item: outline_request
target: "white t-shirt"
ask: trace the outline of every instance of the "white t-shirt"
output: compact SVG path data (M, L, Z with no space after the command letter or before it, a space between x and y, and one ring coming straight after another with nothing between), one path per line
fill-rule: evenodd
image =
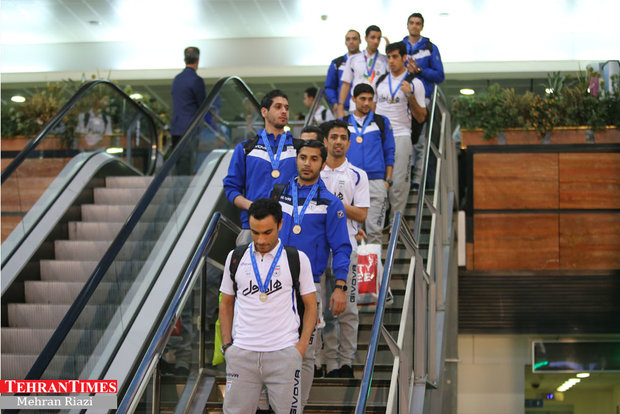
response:
M259 298L260 293L254 273L250 255L250 248L248 248L241 259L235 277L238 291L236 296L233 323L233 338L235 346L247 350L259 352L267 352L280 350L297 344L299 337L298 331L300 323L300 319L296 311L297 307L286 251L283 249L279 260L267 290L268 298L266 302L261 302ZM300 286L300 292L302 296L316 291L313 279L310 262L306 254L299 250L300 268L299 280ZM254 251L261 280L264 283L270 267L281 244L280 239L275 248L264 255ZM235 295L229 269L232 253L231 251L227 258L220 288L221 292L230 295Z
M341 199L343 203L357 207L370 207L369 184L366 172L350 163L347 159L345 162L335 169L333 169L326 165L321 172L321 178L324 182L328 190ZM358 231L359 223L351 219L347 219L347 227L351 244L355 252L358 244L354 237Z
M323 123L334 119L334 117L331 111L321 104L317 109L314 115L314 119L317 124L319 125Z
M362 51L364 52L353 55L348 58L343 70L341 81L350 83L350 94L349 111L353 112L355 108L355 104L352 99L354 88L361 83L367 83L374 87L376 80L384 73L388 72L387 57L377 51L374 55L369 56L367 50Z
M389 73L376 87L375 99L377 103L376 108L376 113L387 117L392 125L394 136L407 136L411 135L411 115L407 98L398 85L408 75L406 70L401 75L394 77ZM425 107L425 91L423 83L417 78L414 78L411 84L414 95L417 102L421 107ZM392 90L395 94L392 103L392 94L390 91L390 80Z

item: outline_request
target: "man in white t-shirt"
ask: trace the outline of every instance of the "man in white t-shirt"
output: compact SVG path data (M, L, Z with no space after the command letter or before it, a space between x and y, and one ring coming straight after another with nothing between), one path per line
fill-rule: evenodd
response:
M285 414L301 411L300 391L301 365L317 320L317 304L310 262L306 254L295 249L291 254L282 244L279 238L279 232L282 226L282 212L280 204L276 200L260 199L252 203L248 211L250 228L253 241L237 259L232 252L228 255L220 289L222 293L219 315L222 340L226 361L226 390L223 407L224 413L253 414L257 408L262 387L267 387L269 403L277 414ZM298 253L298 277L299 291L294 294L294 277L289 255ZM301 297L305 310L301 322L298 312L297 293ZM238 261L238 267L231 278L231 261ZM303 328L299 334L300 322Z
M344 115L344 106L345 102L349 101L349 111L353 112L355 108L355 103L352 98L351 93L358 84L363 83L367 83L373 86L378 78L388 70L386 56L381 54L378 49L381 39L381 31L379 27L375 25L371 25L366 29L365 36L367 47L362 53L355 54L348 59L343 70L341 79L342 83L337 110L337 118L342 118Z
M321 178L324 182L328 190L342 200L347 218L347 227L350 241L352 246L351 261L346 284L347 288L346 292L347 298L346 309L336 319L328 309L324 310L323 348L320 360L326 361L327 377L353 378L353 364L357 347L357 340L359 320L357 302L357 244L356 237L361 230L359 225L365 221L370 205L369 182L365 171L353 165L347 160L346 155L350 145L350 133L347 122L342 120L334 120L320 125L325 135L324 141L328 152L326 164L321 173ZM327 287L322 292L333 292L334 278L328 276L324 280ZM330 272L330 265L326 270Z
M333 120L334 118L330 108L327 108L323 105L319 105L316 110L314 114L312 122L317 125L319 125L327 121ZM309 87L304 91L304 95L303 104L307 109L311 109L313 105L317 95L318 91L316 87Z
M386 52L389 69L388 73L378 78L375 85L376 113L388 118L392 127L395 143L395 157L392 177L393 183L389 190L389 198L391 206L391 223L396 211L404 212L406 206L410 185L410 164L413 148L411 138L411 116L422 123L426 117L425 90L422 82L408 73L405 66L407 57L407 50L404 42L398 42L387 45Z

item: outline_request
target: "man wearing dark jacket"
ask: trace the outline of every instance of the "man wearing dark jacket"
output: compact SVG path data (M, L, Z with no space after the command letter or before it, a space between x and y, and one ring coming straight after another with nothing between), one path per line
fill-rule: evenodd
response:
M176 146L181 137L182 137L206 96L204 81L196 72L198 65L200 52L197 47L187 47L184 51L184 60L186 65L185 69L174 78L171 89L173 107L170 132L172 137L172 145Z

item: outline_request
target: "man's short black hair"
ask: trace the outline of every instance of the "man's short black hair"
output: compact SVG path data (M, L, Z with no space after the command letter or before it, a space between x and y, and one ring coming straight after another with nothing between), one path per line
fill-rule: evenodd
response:
M308 87L304 92L308 97L315 98L318 91L316 87Z
M304 127L301 131L300 135L304 133L316 133L318 141L319 140L323 140L324 136L322 129L314 125L309 125Z
M193 64L194 64L198 61L200 54L199 48L195 47L191 46L193 47L188 47L184 49L184 61L186 65Z
M409 21L412 17L416 17L421 19L423 25L424 23L424 19L421 13L415 12L417 13L413 13L408 17L407 22L409 22Z
M269 110L270 108L273 103L273 99L277 97L281 97L287 100L288 102L288 98L287 95L281 90L279 89L275 89L270 91L262 98L261 102L260 107Z
M323 162L325 162L327 158L327 149L321 141L317 140L304 140L300 145L299 149L297 152L297 157L301 153L301 149L305 147L316 148L320 149L321 159L322 157Z
M407 55L407 48L404 42L400 41L398 42L391 43L387 45L385 50L386 55L393 52L394 51L398 51L400 56L403 57Z
M367 36L373 31L377 31L380 33L381 33L381 29L377 26L375 25L372 25L368 26L365 32L365 36Z
M273 216L277 224L281 223L282 217L282 210L279 202L275 200L268 198L262 198L254 201L250 206L248 210L248 216L252 217L258 220L261 220L270 215Z
M374 90L372 86L366 83L359 83L354 89L353 94L354 98L357 98L360 94L365 93L370 93L373 97L375 93Z
M349 29L346 34L350 33L348 32L353 32L357 34L358 39L362 40L361 39L361 36L359 32L357 30L353 29ZM345 36L346 38L346 35Z
M320 125L320 127L322 130L325 137L325 138L329 138L329 133L332 129L337 128L344 128L347 132L347 138L350 138L350 132L348 128L348 124L347 122L343 120L338 119L336 120L332 120L325 122Z

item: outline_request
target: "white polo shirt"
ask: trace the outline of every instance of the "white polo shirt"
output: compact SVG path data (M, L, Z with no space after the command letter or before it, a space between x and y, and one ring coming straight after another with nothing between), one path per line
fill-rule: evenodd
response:
M376 109L376 113L387 117L392 127L394 136L411 136L411 115L407 98L399 87L400 82L408 75L406 69L401 75L394 77L389 73L376 87L375 101L377 102ZM416 101L421 107L425 108L425 91L423 83L417 78L414 78L411 85ZM392 103L392 95L390 91L390 78L391 84L392 92L396 91Z
M352 99L354 88L361 83L367 83L374 87L376 81L380 76L388 71L387 57L377 51L374 55L369 56L367 50L362 51L364 52L353 55L348 58L343 70L341 81L350 83L350 96L349 111L353 112L355 108L355 104ZM373 69L374 59L377 59Z
M259 352L267 352L280 350L297 344L299 337L298 331L300 323L300 319L297 313L297 306L286 251L283 249L267 290L268 298L266 302L261 302L259 298L260 293L254 273L250 255L250 248L248 247L241 259L235 277L238 291L236 296L233 323L233 339L235 346L247 350ZM316 291L313 279L310 262L306 254L299 250L300 268L299 280L300 286L300 295L306 295ZM262 283L264 283L270 267L281 244L280 239L274 249L264 255L254 251ZM232 253L231 251L227 258L220 288L221 292L230 295L235 295L229 269Z
M358 207L370 207L369 185L367 175L365 171L355 166L345 159L345 162L335 169L333 169L326 165L321 172L321 178L324 182L328 190L341 199L342 203ZM352 248L356 252L357 244L355 237L358 231L359 223L354 220L347 218L347 227Z

